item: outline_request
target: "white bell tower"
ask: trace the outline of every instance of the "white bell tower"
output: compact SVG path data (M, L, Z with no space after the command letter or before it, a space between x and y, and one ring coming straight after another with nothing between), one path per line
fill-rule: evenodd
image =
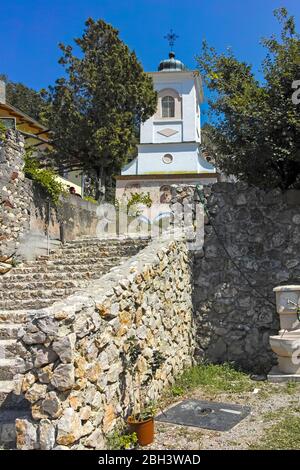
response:
M188 71L182 62L175 59L174 53L170 52L169 59L161 61L157 72L148 73L153 77L154 87L158 94L157 112L149 119L141 125L140 140L137 159L123 169L122 175L145 174L164 174L193 173L198 174L203 172L214 173L216 169L201 157L200 147L201 139L200 114L200 105L203 100L203 95L201 79L199 73L195 71Z
M117 198L125 196L126 192L134 191L149 192L153 201L159 206L162 196L169 184L202 184L213 183L217 181L217 175L215 167L204 159L201 153L201 147L200 105L203 101L202 81L199 72L188 70L182 62L176 59L174 52L170 52L168 59L161 61L158 67L158 71L148 73L153 79L154 86L158 96L157 108L154 115L141 125L140 132L140 142L138 146L138 156L122 169L121 176L117 176ZM167 37L170 41L170 45L174 44L175 35L171 32Z

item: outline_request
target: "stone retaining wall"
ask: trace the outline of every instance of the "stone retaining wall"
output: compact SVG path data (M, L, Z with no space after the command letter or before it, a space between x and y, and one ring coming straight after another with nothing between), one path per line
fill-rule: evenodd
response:
M174 381L175 377L186 367L191 365L194 349L192 310L192 289L190 256L185 241L172 241L166 238L153 241L150 245L128 261L93 283L89 289L41 311L20 334L26 373L19 378L20 391L30 403L32 419L28 420L20 419L16 421L17 443L18 449L71 449L106 449L106 437L116 426L124 424L137 395L137 383L148 384L144 389L145 398L158 400L163 389ZM141 350L134 368L139 374L133 373L129 361L132 343Z
M0 142L0 264L0 274L6 272L11 266L12 258L25 259L33 259L38 255L47 254L48 248L54 248L57 243L63 240L67 241L82 237L96 237L98 224L101 224L101 216L97 214L98 205L83 200L77 196L71 195L62 199L58 209L54 208L45 193L30 180L25 177L23 171L25 150L23 137L17 132L9 130L4 140Z
M195 252L194 265L194 304L197 329L198 358L216 362L230 361L248 371L260 373L269 371L276 360L269 346L269 334L276 334L279 328L279 322L276 310L273 288L282 283L300 283L300 191L289 191L283 194L280 190L264 191L239 183L218 183L208 187L204 187L210 219L206 218L204 248L202 252ZM227 256L221 243L225 245L232 260L239 266L240 271Z
M24 164L23 160L24 152L24 141L21 135L8 131L6 140L0 143L0 264L0 273L5 272L10 266L9 260L16 252L19 245L19 241L29 229L30 223L31 182L25 179L22 169Z
M191 252L197 252L202 250L204 241L204 222L205 218L203 205L199 203L199 197L198 197L195 185L176 184L171 186L171 194L170 209L173 214L171 221L171 224L177 232L181 230L188 243L188 247ZM203 186L199 184L199 189L202 190Z

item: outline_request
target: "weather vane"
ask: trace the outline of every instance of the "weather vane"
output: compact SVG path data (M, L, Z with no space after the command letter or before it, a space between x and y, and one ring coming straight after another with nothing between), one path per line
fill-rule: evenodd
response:
M177 38L179 38L179 36L174 33L173 29L172 28L168 34L164 36L164 39L167 39L169 43L171 49L172 49L174 45Z

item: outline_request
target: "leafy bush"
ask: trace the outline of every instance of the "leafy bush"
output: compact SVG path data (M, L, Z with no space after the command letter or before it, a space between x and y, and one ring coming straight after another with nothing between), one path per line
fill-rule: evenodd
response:
M107 442L109 450L131 449L135 447L137 443L137 437L136 433L125 434L122 434L118 431L114 431L112 434L107 437Z
M125 200L116 200L115 204L117 210L126 210L127 214L135 212L135 216L139 215L139 212L136 206L140 204L146 205L149 209L152 205L152 200L149 192L145 193L138 193L136 192L131 194L129 199L126 202L126 198Z
M200 71L210 92L210 110L211 124L206 126L204 144L205 150L220 169L227 175L234 175L237 179L262 188L300 189L300 106L295 104L292 99L293 90L292 85L299 77L300 49L300 35L296 30L295 18L289 15L285 8L279 8L273 12L281 25L280 38L275 35L261 41L267 52L261 68L263 78L260 82L256 79L252 66L239 60L229 47L223 54L218 52L204 41L201 55L197 58Z
M152 200L149 192L145 193L141 192L143 193L132 193L130 198L128 201L127 205L128 211L133 207L139 204L141 204L145 205L150 208L152 204Z
M23 170L26 177L32 180L40 186L47 194L51 199L54 205L57 206L61 195L66 193L63 184L59 182L56 178L55 172L51 169L45 169L41 168L40 164L32 155L30 151L28 151L25 156L25 164Z

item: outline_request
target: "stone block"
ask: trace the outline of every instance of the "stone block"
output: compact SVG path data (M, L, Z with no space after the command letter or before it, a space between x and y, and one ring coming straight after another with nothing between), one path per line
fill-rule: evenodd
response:
M51 421L46 419L42 419L39 426L39 435L40 449L43 450L52 450L55 445L55 428Z
M51 383L53 387L60 391L64 391L69 390L74 387L75 379L75 372L73 364L62 364L57 366L54 370L53 375L51 379Z
M17 449L22 450L31 450L38 449L37 430L37 426L26 419L16 419L16 441Z
M82 431L81 420L78 413L71 408L67 408L64 412L62 416L57 422L57 432L56 443L59 445L63 445L68 446L72 444L78 440L82 436Z
M76 335L77 334L73 333L65 337L59 339L53 342L52 347L55 353L59 356L60 360L64 363L70 363L73 361L74 357L75 347Z

